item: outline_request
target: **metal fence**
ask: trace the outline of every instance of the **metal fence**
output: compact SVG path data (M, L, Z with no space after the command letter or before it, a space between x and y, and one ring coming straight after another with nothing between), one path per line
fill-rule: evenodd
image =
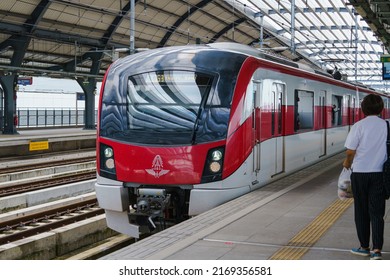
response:
M85 110L67 109L60 108L56 109L40 108L34 109L28 108L30 109L17 108L18 123L17 128L40 127L56 127L63 126L61 127L72 126L83 126L85 123ZM95 125L97 121L97 110L95 110Z

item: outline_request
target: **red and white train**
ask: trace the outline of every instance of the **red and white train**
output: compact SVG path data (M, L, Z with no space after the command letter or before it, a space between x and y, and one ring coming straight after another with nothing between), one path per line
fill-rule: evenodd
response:
M272 181L341 151L350 126L361 118L360 101L367 94L381 94L367 88L334 79L330 74L318 72L293 62L262 54L258 50L242 45L231 43L216 43L205 45L159 48L129 56L113 63L107 72L102 85L98 121L97 150L97 175L96 192L100 207L105 209L108 226L119 232L138 237L140 232L152 230L161 222L171 219L181 219L201 213L223 203L247 193ZM382 94L385 104L383 118L389 118L389 103L386 95Z

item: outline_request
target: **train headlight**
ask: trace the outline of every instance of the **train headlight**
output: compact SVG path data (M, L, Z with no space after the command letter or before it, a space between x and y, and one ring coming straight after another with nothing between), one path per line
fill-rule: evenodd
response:
M222 158L222 152L220 150L216 150L212 152L211 157L213 161L220 161Z
M218 162L212 162L210 165L210 170L214 173L220 172L221 170L221 164Z
M113 148L109 146L102 143L100 145L100 175L111 179L116 179L116 172L115 167L114 152Z
M208 152L206 160L202 177L201 182L201 183L205 183L210 182L221 180L222 178L223 165L224 153L225 148L222 146L220 147L213 148L208 151Z
M112 158L110 158L105 161L105 166L109 169L113 169L115 168L114 159Z
M103 151L104 155L104 163L106 168L111 170L115 168L115 163L113 158L114 154L113 150L112 148L107 146L108 147L105 147Z
M104 156L107 158L112 158L113 156L113 151L111 147L108 147L104 149Z

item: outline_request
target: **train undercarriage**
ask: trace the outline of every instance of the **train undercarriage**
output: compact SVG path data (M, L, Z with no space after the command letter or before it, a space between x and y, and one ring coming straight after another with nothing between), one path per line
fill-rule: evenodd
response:
M136 188L129 188L130 209L131 209L128 215L130 224L139 226L140 233L148 233L157 230L162 230L170 226L178 223L188 218L189 190L176 187L166 188L162 188L147 186Z

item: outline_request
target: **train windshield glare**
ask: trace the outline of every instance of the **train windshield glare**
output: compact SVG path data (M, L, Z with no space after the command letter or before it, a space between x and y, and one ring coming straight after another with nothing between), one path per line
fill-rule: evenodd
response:
M130 76L128 80L126 102L127 123L126 134L130 137L132 142L136 142L145 143L146 139L148 143L159 144L189 144L193 143L200 116L206 99L211 90L213 81L213 76L197 72L168 70L170 71L161 71L151 72Z

